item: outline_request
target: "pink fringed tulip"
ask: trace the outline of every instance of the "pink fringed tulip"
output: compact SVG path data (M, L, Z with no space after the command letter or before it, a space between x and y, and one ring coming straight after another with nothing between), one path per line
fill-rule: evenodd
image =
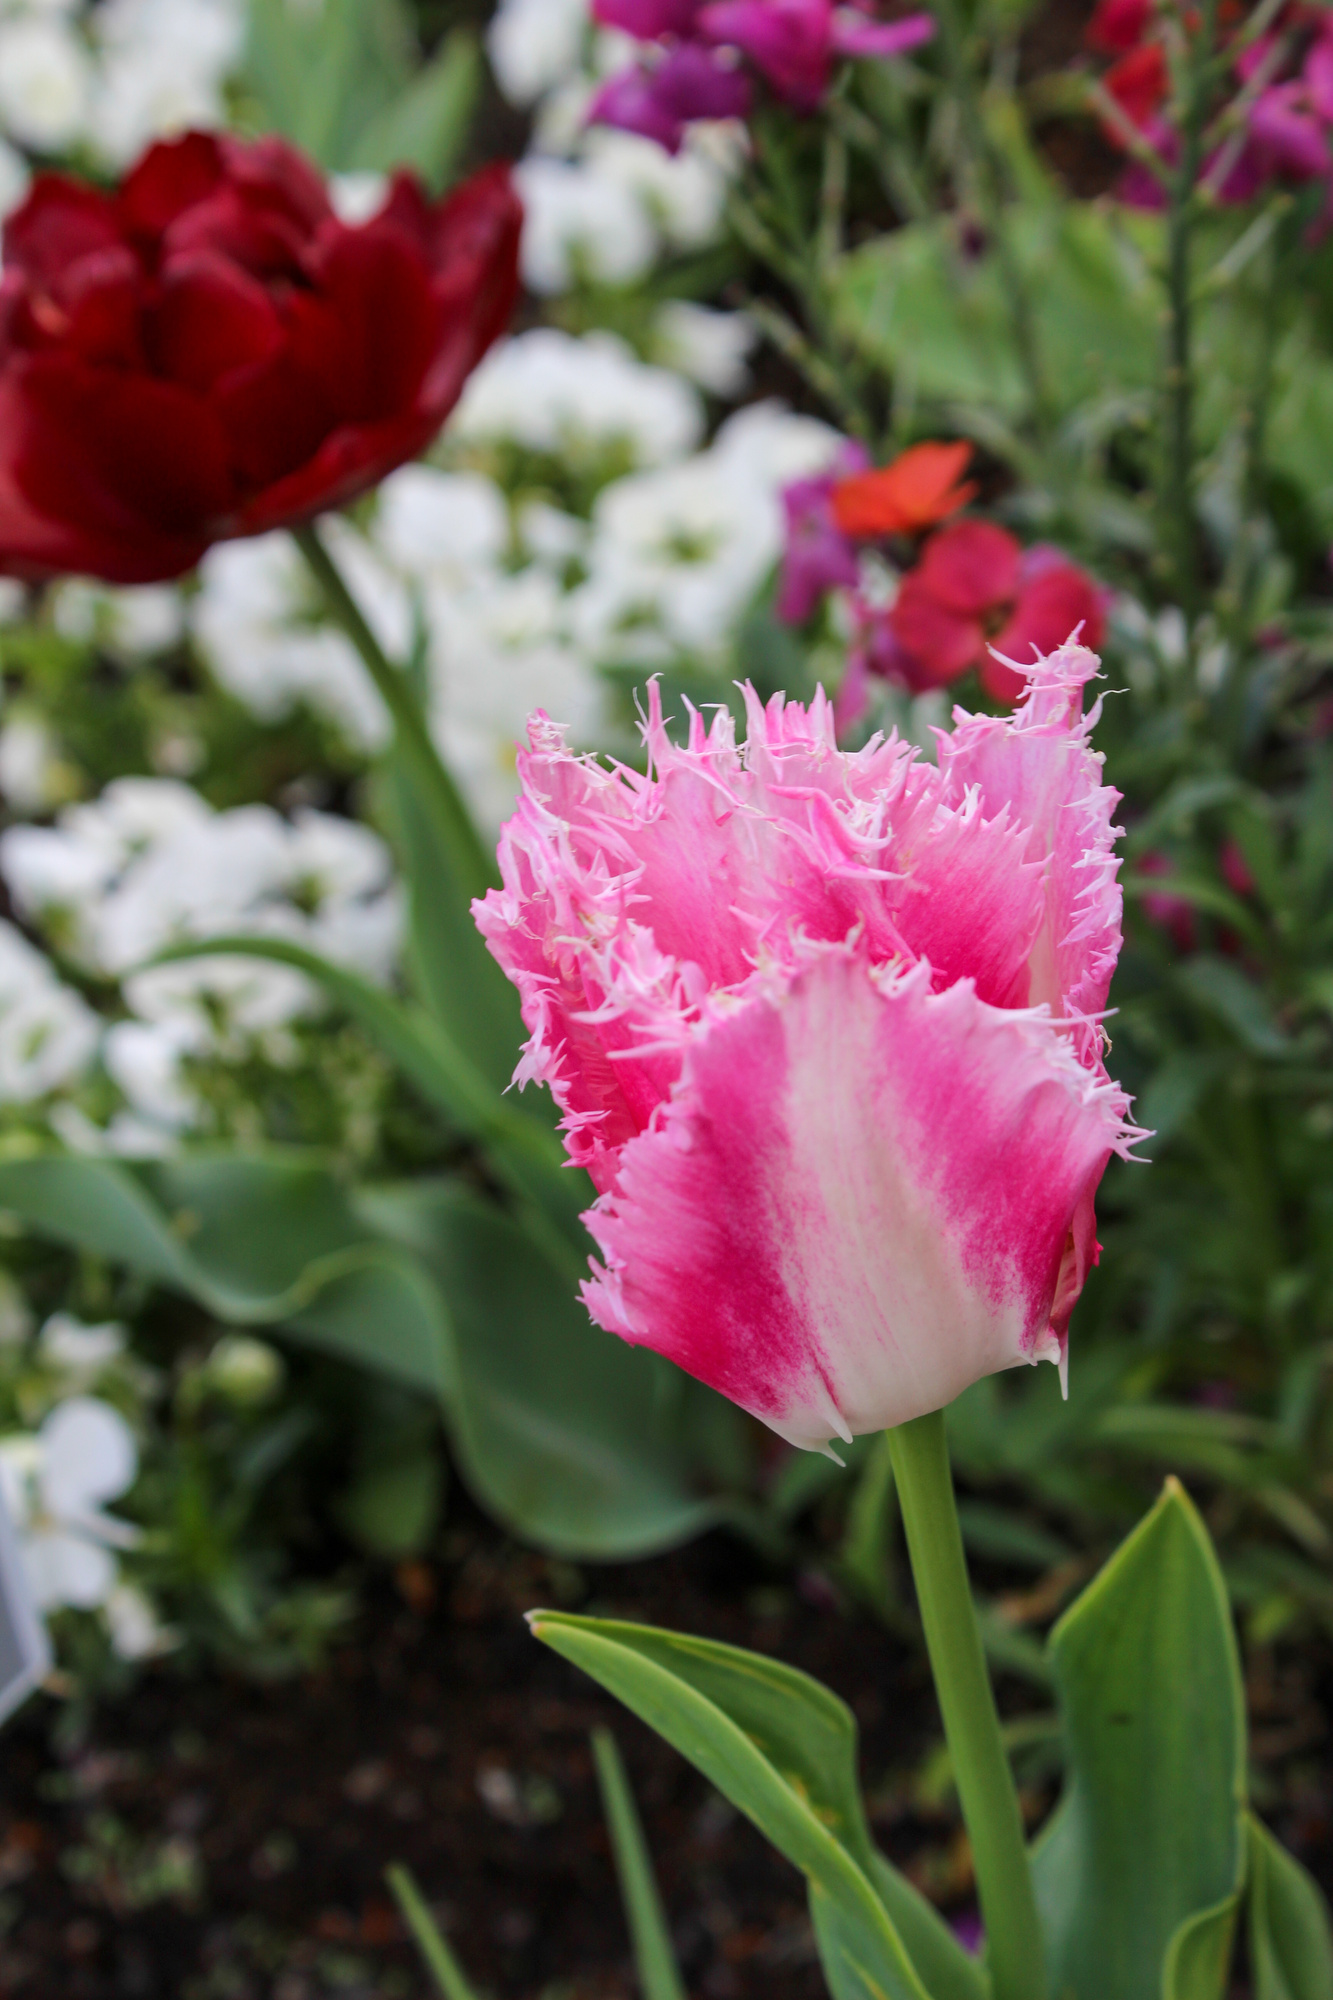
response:
M1030 669L1027 701L1012 718L960 716L933 766L896 737L842 754L823 695L809 709L747 695L749 741L738 747L730 715L692 720L688 748L669 741L655 689L646 728L649 776L570 754L559 728L539 714L520 762L524 795L500 842L504 886L473 907L492 951L519 989L530 1034L517 1081L549 1082L563 1111L568 1153L589 1170L601 1196L586 1219L602 1253L584 1299L602 1327L658 1350L801 1446L816 1448L939 1409L979 1377L1021 1362L1063 1361L1070 1313L1096 1254L1094 1194L1111 1153L1128 1148L1127 1100L1105 1073L1100 1019L1122 937L1112 810L1081 703L1096 657L1072 643Z

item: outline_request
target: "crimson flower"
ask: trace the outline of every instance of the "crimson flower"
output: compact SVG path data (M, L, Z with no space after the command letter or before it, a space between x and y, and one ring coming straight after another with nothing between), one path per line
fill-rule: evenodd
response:
M1025 668L1033 655L1053 652L1079 630L1094 649L1100 642L1104 621L1101 597L1090 576L1056 550L1043 546L1024 552L1015 538L993 523L968 519L944 528L927 543L920 562L905 578L888 619L900 678L918 690L947 684L974 666L993 699L1013 702L1026 686L1026 676L992 657L992 648Z
M350 500L425 447L456 400L468 374L507 321L516 293L521 210L505 167L488 169L436 204L406 172L395 176L380 212L358 228L338 221L318 172L286 143L195 133L151 147L111 194L59 174L42 174L5 226L0 306L0 572L31 578L74 571L125 584L172 578L192 567L211 543L300 521Z
M740 745L727 709L708 727L694 714L685 747L669 740L655 684L648 709L648 774L571 754L560 728L538 714L518 763L524 792L499 844L503 886L472 907L492 952L517 986L530 1035L516 1079L552 1087L571 1157L589 1170L601 1197L585 1219L601 1253L583 1297L600 1326L666 1355L802 1447L883 1428L942 1407L980 1376L1024 1362L1063 1361L1070 1315L1096 1253L1094 1194L1111 1154L1128 1148L1127 1099L1105 1072L1100 1018L1122 938L1113 809L1082 702L1095 657L1072 645L1031 668L1027 698L1015 716L960 716L931 764L896 736L840 753L824 696L807 709L746 691L748 740Z

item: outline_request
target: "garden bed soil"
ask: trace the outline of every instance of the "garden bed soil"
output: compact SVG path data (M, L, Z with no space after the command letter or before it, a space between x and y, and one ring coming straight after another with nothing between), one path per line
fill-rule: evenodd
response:
M968 1847L948 1809L923 1803L918 1776L937 1732L923 1661L873 1622L837 1604L820 1578L790 1587L724 1535L636 1567L579 1572L518 1549L478 1522L458 1531L438 1565L410 1565L371 1592L355 1631L316 1675L268 1686L212 1672L191 1679L159 1666L126 1700L99 1713L78 1749L59 1760L49 1746L56 1706L43 1697L6 1731L0 1801L0 1993L18 2000L422 2000L430 1990L382 1882L390 1861L407 1862L478 1987L499 1999L595 2000L636 1990L587 1743L594 1724L611 1722L623 1747L648 1829L689 1990L707 2000L815 2000L824 1993L797 1875L672 1752L528 1634L522 1611L553 1600L711 1635L785 1658L822 1678L852 1704L862 1727L862 1766L878 1840L951 1915L970 1909ZM1333 1888L1333 1790L1316 1671L1305 1648L1298 1664L1262 1659L1251 1675L1259 1798L1280 1833ZM1009 1687L1014 1706L1034 1705L1029 1692Z

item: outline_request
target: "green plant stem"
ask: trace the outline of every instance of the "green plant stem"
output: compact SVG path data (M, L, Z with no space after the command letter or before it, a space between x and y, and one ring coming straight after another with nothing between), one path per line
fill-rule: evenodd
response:
M450 858L457 888L469 898L483 895L498 882L493 862L481 842L462 797L432 742L423 711L405 672L386 657L314 523L294 528L293 537L333 618L353 644L369 672L393 720L399 750L412 772Z
M968 153L974 199L995 251L1008 302L1016 346L1027 384L1033 427L1039 440L1045 441L1052 426L1045 368L1031 292L1012 245L1007 226L1005 176L987 132L959 0L939 0L934 11L939 24L945 63L957 104L963 141Z
M1174 546L1177 595L1192 626L1199 609L1199 554L1193 508L1194 432L1192 237L1196 210L1196 185L1201 164L1211 76L1217 0L1203 0L1199 30L1185 54L1183 115L1180 120L1181 156L1168 207L1167 248L1168 339L1165 378L1166 431L1165 530Z
M943 1413L935 1412L887 1433L922 1621L946 1737L973 1856L994 2000L1044 2000L1046 1987L1043 1951L1021 1814L996 1712L966 1566L950 1470Z

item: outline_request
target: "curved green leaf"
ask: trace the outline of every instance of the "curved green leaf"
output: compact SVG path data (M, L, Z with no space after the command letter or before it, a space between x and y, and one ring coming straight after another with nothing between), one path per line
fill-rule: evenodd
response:
M303 1154L262 1156L199 1155L135 1165L102 1159L51 1154L0 1162L0 1204L40 1235L101 1257L194 1298L222 1321L242 1325L277 1325L313 1345L435 1396L447 1390L454 1371L443 1302L416 1262L382 1240L352 1212L344 1191L320 1159Z
M1219 2000L1224 1988L1214 1977L1244 1863L1244 1707L1238 1659L1225 1587L1204 1525L1178 1482L1171 1479L1158 1503L1056 1627L1049 1647L1066 1730L1067 1778L1063 1800L1033 1853L1034 1880L1048 1944L1051 1992L1062 2000L1144 2000L1165 1990L1187 2000Z
M1279 1843L1253 1813L1247 1819L1249 1855L1248 1914L1249 1952L1255 2000L1333 2000L1333 1940L1327 1903L1309 1874Z
M531 1615L534 1634L599 1680L686 1756L807 1876L826 1975L837 2000L930 1995L935 2000L987 2000L986 1979L930 1905L873 1849L856 1777L856 1723L844 1703L811 1678L766 1656L656 1628L542 1612Z
M1163 1973L1162 2000L1221 2000L1227 1990L1240 1896L1239 1886L1213 1908L1199 1913L1182 1924L1168 1947Z
M698 1494L684 1420L691 1405L674 1399L680 1373L645 1349L635 1349L594 1326L566 1278L505 1213L453 1181L419 1181L363 1192L357 1207L374 1228L420 1256L449 1302L458 1362L458 1383L450 1404L450 1429L465 1480L482 1503L521 1538L563 1554L610 1559L659 1551L699 1532L716 1518L716 1508Z
M38 1234L96 1254L195 1298L222 1321L266 1325L443 1400L446 1425L462 1477L479 1502L531 1543L577 1558L621 1559L671 1546L710 1525L718 1509L699 1495L685 1418L695 1407L695 1387L656 1355L632 1348L592 1326L562 1265L553 1263L505 1211L452 1182L427 1181L351 1194L316 1155L274 1152L267 1155L200 1154L137 1164L52 1154L0 1162L0 1204Z

